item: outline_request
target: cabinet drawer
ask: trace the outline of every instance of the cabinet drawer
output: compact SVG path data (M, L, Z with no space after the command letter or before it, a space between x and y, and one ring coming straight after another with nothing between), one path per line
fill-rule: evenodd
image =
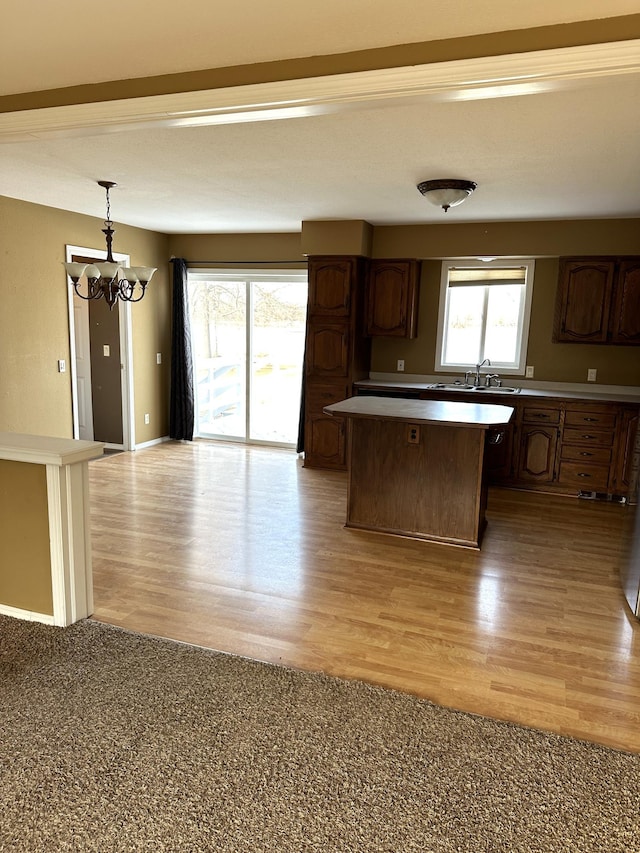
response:
M579 445L568 445L563 442L561 450L561 457L563 461L566 460L580 462L584 464L591 464L596 463L609 465L611 458L611 448L597 446L587 447Z
M615 425L615 411L602 412L588 411L578 411L567 409L565 416L565 426L587 426L602 429L613 429Z
M609 466L586 463L561 461L559 469L558 482L563 485L572 486L586 490L603 491L607 490L609 475Z
M525 407L523 410L522 420L525 422L534 423L541 423L558 424L560 420L560 409L554 409Z
M309 414L321 414L324 407L346 399L351 396L349 383L333 383L319 384L309 381L306 390L306 409Z
M595 445L596 446L610 447L613 443L614 435L613 431L592 430L588 427L581 428L565 427L563 431L563 444Z

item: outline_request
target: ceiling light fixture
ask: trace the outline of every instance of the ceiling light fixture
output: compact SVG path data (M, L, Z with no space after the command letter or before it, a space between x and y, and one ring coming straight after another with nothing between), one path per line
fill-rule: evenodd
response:
M477 185L474 181L455 179L439 179L424 181L418 184L417 188L425 197L429 201L435 205L442 207L445 213L452 207L457 206L467 199L470 194L476 189Z
M112 257L112 244L114 231L110 217L110 189L118 185L113 182L101 180L96 183L106 190L106 218L103 233L105 234L107 254L106 261L93 264L66 262L64 266L76 293L81 298L87 300L104 298L111 310L119 299L130 302L138 302L144 297L146 287L157 268L145 267L121 267ZM80 279L86 273L88 283L87 296L80 292Z

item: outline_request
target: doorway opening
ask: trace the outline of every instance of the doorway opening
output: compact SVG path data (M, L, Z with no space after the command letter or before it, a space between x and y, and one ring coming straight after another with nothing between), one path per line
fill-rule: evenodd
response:
M68 285L70 343L70 365L74 438L103 441L108 449L131 450L135 447L133 408L131 325L130 304L117 302L111 312L104 300L83 300L76 295L73 288ZM66 245L66 260L87 263L104 261L104 250ZM114 253L114 259L124 266L129 266L129 255ZM81 289L86 288L86 282L81 280Z
M303 272L250 270L244 271L189 272L189 301L196 394L195 434L201 437L292 447L296 444L299 419L306 322L307 274Z

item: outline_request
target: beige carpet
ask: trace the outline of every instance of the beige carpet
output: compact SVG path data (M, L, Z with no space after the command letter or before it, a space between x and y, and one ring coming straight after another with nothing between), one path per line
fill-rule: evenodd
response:
M626 853L640 849L640 757L437 707L423 700L358 683L300 672L131 633L87 620L65 630L0 617L0 851L101 851L175 851L373 853Z

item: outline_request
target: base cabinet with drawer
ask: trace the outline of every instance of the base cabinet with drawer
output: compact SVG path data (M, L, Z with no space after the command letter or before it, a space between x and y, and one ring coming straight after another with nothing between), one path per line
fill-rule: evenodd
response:
M610 482L613 478L611 466L616 435L617 408L613 407L582 404L568 404L565 409L558 475L558 484L583 491L610 492Z
M516 412L498 444L492 444L489 437L485 450L485 467L490 485L578 496L582 492L605 493L637 502L640 474L640 404L570 399L559 397L509 397L488 391L483 394L483 402L512 406ZM461 402L461 392L407 387L401 391L370 388L357 388L357 393L378 394L385 396L416 396L420 399L436 399Z

